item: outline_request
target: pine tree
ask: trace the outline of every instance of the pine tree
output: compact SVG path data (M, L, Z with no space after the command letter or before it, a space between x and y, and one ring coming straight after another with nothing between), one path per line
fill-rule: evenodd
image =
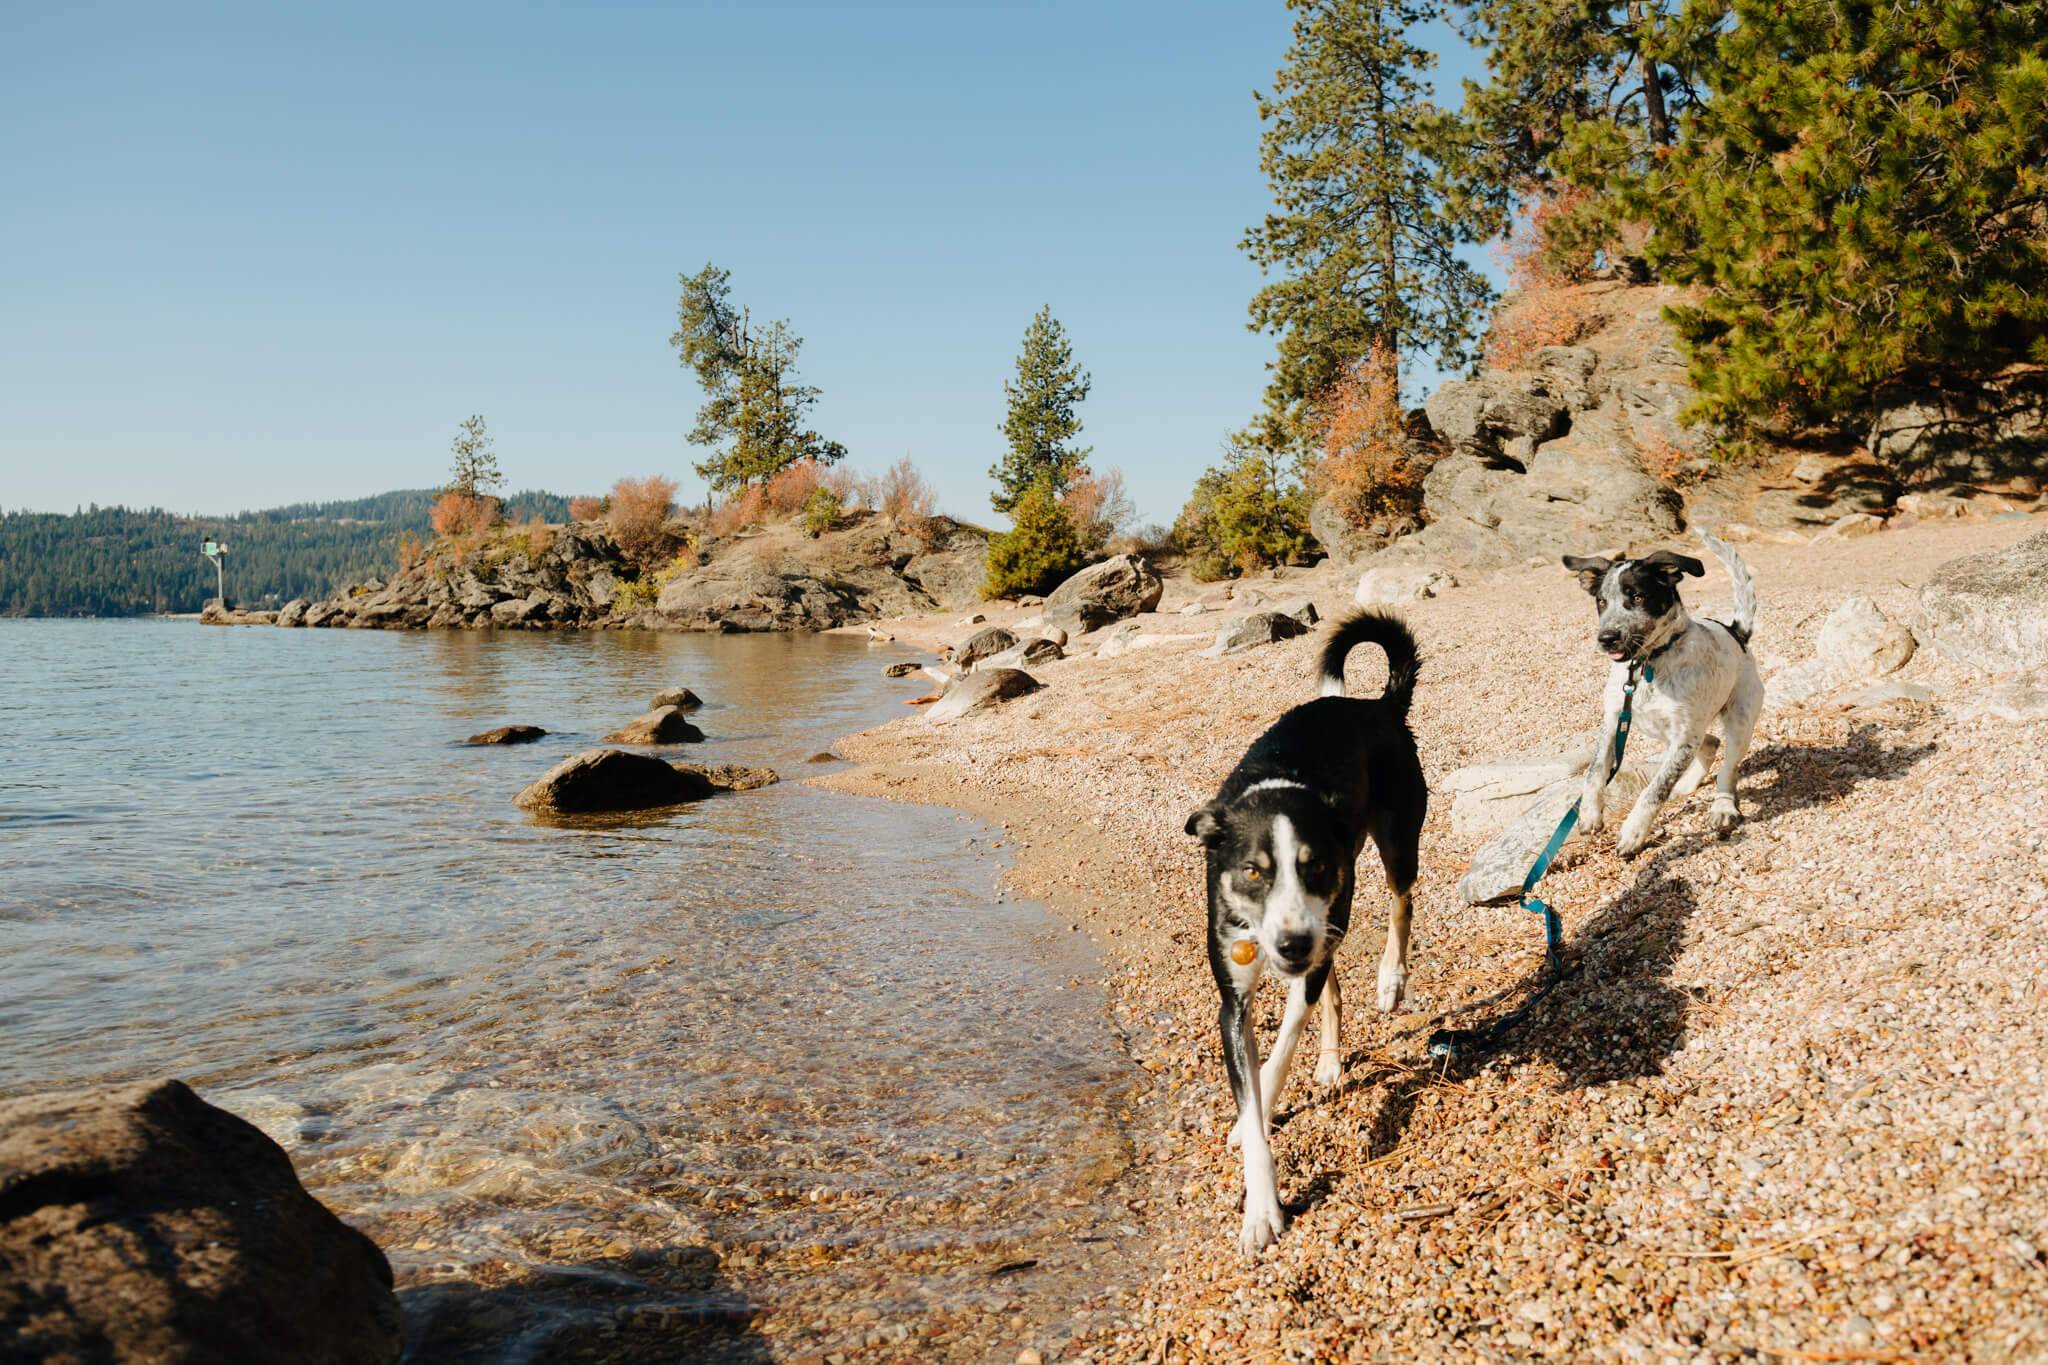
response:
M1644 202L1653 219L1652 257L1671 277L1704 290L1698 304L1673 311L1693 357L1699 415L1732 424L1855 423L1895 384L1929 379L1962 383L2019 358L2048 359L2048 3L1947 0L1911 5L1853 0L1733 0L1734 23L1721 40L1712 98L1695 117L1682 149L1653 180Z
M1022 490L1012 505L1013 529L990 538L986 560L986 577L981 591L984 598L1004 598L1026 593L1048 591L1087 563L1082 535L1067 509L1060 504L1047 481L1042 479Z
M1461 114L1438 125L1456 202L1490 233L1505 232L1514 203L1528 195L1563 198L1553 184L1560 180L1596 193L1572 197L1571 213L1547 229L1561 252L1582 259L1613 243L1625 213L1610 192L1644 173L1678 137L1681 117L1700 103L1703 67L1711 60L1715 28L1724 8L1719 0L1626 0L1622 3L1588 3L1584 0L1465 0L1463 31L1485 54L1490 79L1482 84L1467 81Z
M1043 483L1055 499L1084 471L1089 449L1071 444L1083 427L1076 410L1089 393L1093 381L1075 360L1066 332L1047 306L1042 308L1027 328L1016 364L1016 381L1004 385L1008 413L1000 428L1010 447L989 474L998 487L991 500L997 511L1010 513L1028 490Z
M479 499L493 495L503 482L483 416L474 415L461 423L452 447L453 461L451 476L445 490L470 499Z
M845 448L804 425L822 390L798 382L795 366L803 341L781 320L756 329L748 312L730 301L729 273L708 263L698 274L680 277L679 328L670 338L682 364L694 372L707 395L688 440L714 448L714 454L694 468L716 490L723 491L765 481L803 458L829 465L845 457Z
M1278 334L1278 354L1255 438L1273 448L1301 449L1312 440L1313 407L1377 341L1398 355L1432 350L1449 367L1463 364L1492 294L1484 279L1454 253L1470 231L1450 214L1434 183L1441 172L1434 153L1439 113L1426 101L1421 76L1434 66L1434 56L1408 39L1408 29L1435 17L1434 0L1287 0L1294 17L1293 40L1271 96L1256 96L1262 122L1261 165L1273 187L1279 209L1246 233L1242 246L1264 271L1285 276L1261 288L1250 304L1253 329Z

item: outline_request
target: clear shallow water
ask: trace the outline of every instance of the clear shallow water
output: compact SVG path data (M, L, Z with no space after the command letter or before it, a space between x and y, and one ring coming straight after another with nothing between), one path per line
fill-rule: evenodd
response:
M906 688L879 675L898 654L837 637L343 632L208 628L185 622L0 622L0 1093L176 1074L281 1140L316 1193L384 1244L400 1276L415 1359L615 1358L847 1349L967 1353L979 1321L1067 1293L1046 1245L1109 1244L1131 1233L1103 1195L1126 1159L1118 1113L1131 1081L1093 991L1067 985L1092 965L1079 943L1032 906L1000 902L989 831L951 813L820 792L795 782L833 738L901 714ZM778 767L784 784L655 814L570 825L537 822L509 804L519 786L641 711L650 693L688 684L710 703L694 719L711 739L676 755ZM551 730L538 745L471 749L452 741L515 721Z

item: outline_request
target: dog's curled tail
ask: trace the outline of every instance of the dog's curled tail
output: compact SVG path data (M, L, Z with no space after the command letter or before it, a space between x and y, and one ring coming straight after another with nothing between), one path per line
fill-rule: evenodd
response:
M1755 582L1746 564L1731 546L1702 530L1700 537L1705 546L1719 559L1730 576L1733 598L1731 618L1725 625L1745 649L1753 636L1758 614L1758 604Z
M1388 682L1381 698L1404 717L1409 708L1417 676L1419 661L1415 638L1399 618L1383 612L1368 610L1351 613L1337 623L1324 646L1319 669L1320 696L1346 696L1344 673L1347 656L1358 644L1376 644L1385 652L1388 662Z

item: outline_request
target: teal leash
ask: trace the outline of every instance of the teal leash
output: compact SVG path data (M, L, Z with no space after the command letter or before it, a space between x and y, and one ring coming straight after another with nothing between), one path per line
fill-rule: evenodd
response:
M1551 905L1533 893L1576 826L1580 815L1580 800L1575 799L1525 876L1520 895L1520 908L1543 917L1545 945L1545 977L1536 992L1509 1014L1482 1029L1439 1029L1431 1035L1427 1045L1428 1056L1449 1060L1469 1051L1489 1048L1533 1010L1564 977L1561 949L1562 926L1560 917ZM1656 675L1649 661L1665 652L1680 637L1675 636L1655 651L1631 663L1607 772L1607 783L1621 770L1632 719L1632 701L1640 680L1643 684L1653 683Z

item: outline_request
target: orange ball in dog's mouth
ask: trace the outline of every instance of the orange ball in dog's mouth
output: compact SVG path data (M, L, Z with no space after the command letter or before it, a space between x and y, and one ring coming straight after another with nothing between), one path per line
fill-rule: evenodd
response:
M1249 965L1257 955L1257 945L1251 940L1239 940L1231 947L1230 956L1233 961L1239 965Z

